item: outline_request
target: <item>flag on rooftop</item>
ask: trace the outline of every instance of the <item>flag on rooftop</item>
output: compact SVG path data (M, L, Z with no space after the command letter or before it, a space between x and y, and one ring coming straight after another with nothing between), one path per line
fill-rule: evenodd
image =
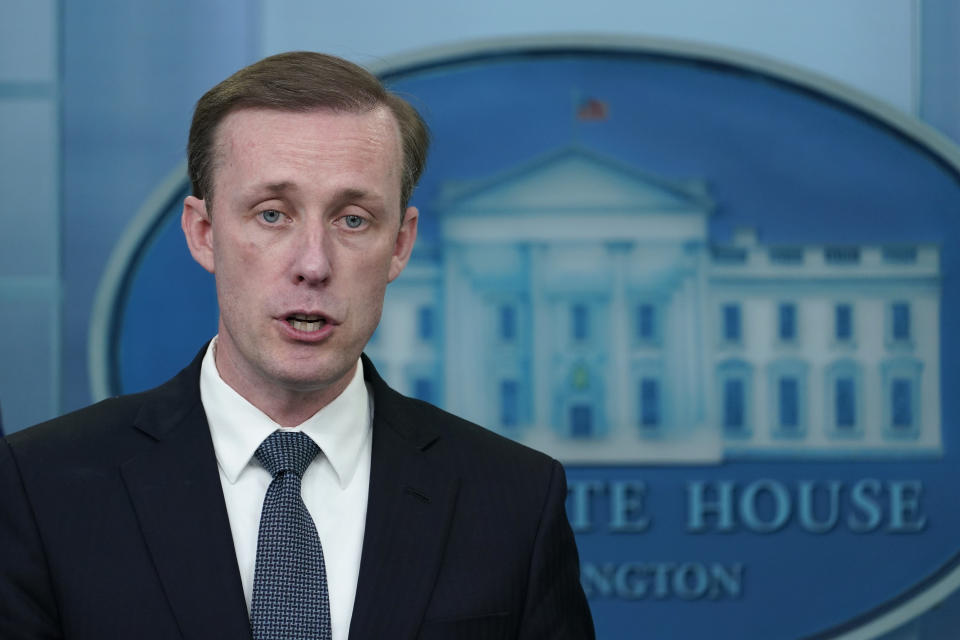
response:
M577 119L584 121L604 121L608 119L609 115L609 106L607 102L594 98L588 98L580 102L577 109Z

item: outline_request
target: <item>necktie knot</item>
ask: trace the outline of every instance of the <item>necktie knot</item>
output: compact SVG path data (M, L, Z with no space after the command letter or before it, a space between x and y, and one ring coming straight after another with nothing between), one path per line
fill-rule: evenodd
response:
M310 437L301 432L288 432L276 431L264 440L255 452L255 456L267 471L275 478L281 471L290 471L300 478L320 450Z

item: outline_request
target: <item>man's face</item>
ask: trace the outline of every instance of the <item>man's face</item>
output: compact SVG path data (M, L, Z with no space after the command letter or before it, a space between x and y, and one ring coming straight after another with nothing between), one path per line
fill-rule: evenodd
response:
M348 384L360 353L379 322L386 285L399 275L406 264L416 236L418 210L411 208L401 215L400 193L401 154L396 121L386 108L360 114L316 110L304 113L246 108L229 114L217 129L213 211L207 210L204 200L186 199L182 223L194 258L215 276L220 311L217 365L222 377L248 399L280 390L330 393L333 398Z

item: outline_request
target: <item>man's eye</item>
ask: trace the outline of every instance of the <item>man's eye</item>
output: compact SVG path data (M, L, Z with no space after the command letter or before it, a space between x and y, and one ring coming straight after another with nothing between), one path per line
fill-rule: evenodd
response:
M259 215L265 222L273 224L279 221L282 215L279 211L273 210L263 210Z
M353 215L344 216L344 222L347 227L353 229L359 228L363 224L364 220L361 216Z

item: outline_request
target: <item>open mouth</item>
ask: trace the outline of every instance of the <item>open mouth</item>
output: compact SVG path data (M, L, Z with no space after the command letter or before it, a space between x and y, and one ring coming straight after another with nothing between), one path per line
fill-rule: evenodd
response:
M293 328L299 331L308 332L315 332L320 330L327 324L327 320L323 316L315 315L294 314L286 317L286 322Z

